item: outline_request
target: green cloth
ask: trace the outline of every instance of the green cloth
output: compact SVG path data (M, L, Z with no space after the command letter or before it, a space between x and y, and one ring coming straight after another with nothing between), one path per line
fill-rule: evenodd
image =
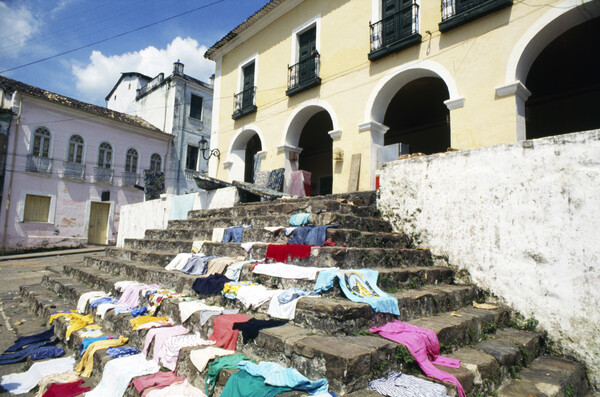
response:
M214 390L218 376L223 369L237 369L238 362L244 361L249 359L245 355L241 354L234 354L236 355L222 356L217 358L216 360L209 364L206 379L205 389L205 393L209 396L211 396Z
M264 382L265 378L261 376L253 376L244 370L241 370L233 374L232 374L225 386L220 396L223 397L272 397L293 390L292 388L267 385Z

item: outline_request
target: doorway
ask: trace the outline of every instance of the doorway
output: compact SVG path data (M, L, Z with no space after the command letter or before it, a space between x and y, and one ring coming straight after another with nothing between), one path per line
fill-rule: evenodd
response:
M105 245L107 244L108 224L111 203L91 202L90 213L88 235L88 243Z

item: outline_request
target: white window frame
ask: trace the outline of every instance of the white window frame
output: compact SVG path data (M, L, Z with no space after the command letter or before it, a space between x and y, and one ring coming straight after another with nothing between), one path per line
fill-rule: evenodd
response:
M97 151L98 156L96 159L95 166L97 167L109 169L113 169L114 160L115 156L115 152L113 146L113 145L106 141L102 141L98 146L98 153ZM98 164L98 160L100 152L101 146L101 145L105 143L108 144L111 148L111 159L109 165L109 167L105 167L103 166L107 163L104 162L105 158L104 156L103 160L103 164L102 165Z
M138 150L132 147L131 147L126 150L125 155L124 171L126 172L135 173L137 174L139 169L139 154ZM131 156L134 156L135 160L135 164L131 163L132 166L135 166L135 170L133 172L131 169L127 170L127 160L130 154L129 152L133 150L136 154Z
M321 27L321 14L319 14L292 30L292 40L291 57L290 66L295 64L299 62L299 35L316 26L316 49L319 54L321 53L320 43Z
M18 222L25 223L54 224L56 205L56 195L50 194L47 192L31 190L21 191L20 199L18 207ZM48 214L48 218L47 222L24 221L24 216L26 195L34 195L39 196L50 197L50 205Z
M372 0L372 15L371 22L372 24L378 22L382 20L382 0ZM421 5L419 0L413 0L418 6L418 10L419 14L418 16L419 26L417 26L417 32L421 33Z
M69 152L70 148L71 140L74 136L78 136L83 140L82 147L82 153L81 164L85 166L86 156L86 141L84 137L80 134L74 133L69 138L67 142L66 152L65 153L65 161L67 162L71 162L69 159ZM71 161L75 163L77 162L73 161Z
M238 64L238 81L236 94L241 92L243 89L244 76L243 69L253 63L255 68L253 86L257 86L258 58L258 53L255 53L250 57L246 59Z
M49 136L48 155L47 157L39 156L35 156L38 157L51 159L53 158L52 154L54 141L53 136L51 129L43 125L38 125L32 130L31 135L30 149L29 153L33 156L34 147L34 143L36 135L36 131L41 128L42 128L48 131L50 135ZM42 149L43 145L42 146L41 144L40 149Z
M153 158L155 155L159 157L158 158L160 162L160 164L157 170L153 170L158 172L162 171L162 167L163 163L162 160L162 156L158 153L152 153L150 157L149 170L152 170L152 166Z

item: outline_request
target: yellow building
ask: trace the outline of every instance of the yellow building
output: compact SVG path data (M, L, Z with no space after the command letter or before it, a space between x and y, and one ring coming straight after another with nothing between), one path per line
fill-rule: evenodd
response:
M211 145L221 150L221 158L211 158L211 174L219 179L252 181L255 161L260 160L260 169L267 170L284 167L287 173L300 169L312 172L313 194L374 189L378 163L402 153L438 153L451 149L466 149L600 127L600 1L564 0L272 0L210 48L204 56L216 62L215 97Z

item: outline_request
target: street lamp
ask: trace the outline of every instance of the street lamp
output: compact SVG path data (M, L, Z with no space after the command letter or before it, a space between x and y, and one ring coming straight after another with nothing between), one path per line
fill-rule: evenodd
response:
M210 159L211 156L215 156L218 160L220 157L220 152L217 148L209 150L209 144L207 140L206 140L203 136L199 142L199 148L202 153L202 157L206 160ZM207 158L205 155L206 151L209 151L209 155Z

